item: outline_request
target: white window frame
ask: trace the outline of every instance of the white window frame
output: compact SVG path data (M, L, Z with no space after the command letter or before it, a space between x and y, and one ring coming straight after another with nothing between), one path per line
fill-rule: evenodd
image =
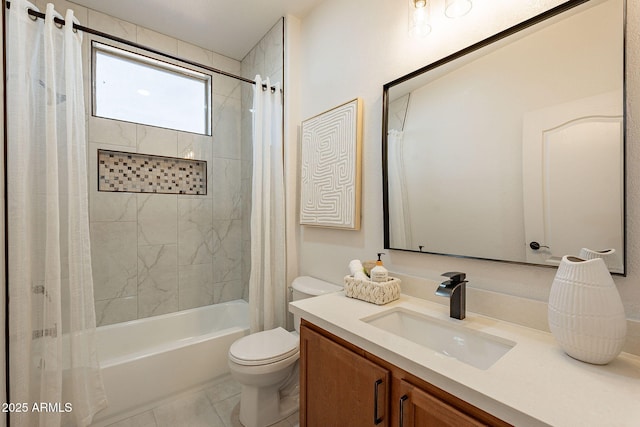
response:
M171 129L182 132L195 133L210 136L212 135L212 75L190 69L183 66L177 65L123 49L112 46L96 41L92 41L92 59L91 74L92 96L92 116L97 117L134 123L149 126ZM128 61L149 67L158 69L162 71L197 80L201 80L205 85L205 100L206 104L205 119L205 132L193 132L155 124L141 123L112 117L97 115L96 78L95 80L97 64L96 56L99 52L109 55L119 57Z

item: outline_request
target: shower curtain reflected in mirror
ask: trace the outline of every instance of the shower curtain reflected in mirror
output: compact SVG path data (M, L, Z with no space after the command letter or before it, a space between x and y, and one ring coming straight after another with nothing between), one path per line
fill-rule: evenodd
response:
M95 345L95 319L88 216L85 120L81 50L82 34L72 30L73 12L68 10L65 19L68 25L60 28L53 21L54 16L61 18L48 3L45 20L30 18L26 9L38 10L25 0L11 0L7 23L7 141L9 312L10 401L28 403L28 411L11 413L11 425L18 426L88 425L96 412L107 405L100 374ZM33 404L48 404L48 412L33 411Z
M387 140L388 146L388 160L389 211L390 243L392 247L413 248L410 214L409 209L409 201L406 188L407 190L404 162L404 135L403 131L392 129L388 132Z

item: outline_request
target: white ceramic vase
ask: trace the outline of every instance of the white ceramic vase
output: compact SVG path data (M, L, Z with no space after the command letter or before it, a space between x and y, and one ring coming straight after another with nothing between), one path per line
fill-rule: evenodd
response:
M623 305L616 287L603 259L599 258L588 260L571 256L564 256L561 262L553 282L549 299L548 316L550 330L564 351L573 358L593 364L606 364L613 360L621 351L626 338L626 318Z
M597 258L602 258L606 265L610 272L611 271L616 268L618 263L616 258L617 258L616 252L613 248L602 250L597 251L586 248L582 248L578 256L580 258L587 260Z

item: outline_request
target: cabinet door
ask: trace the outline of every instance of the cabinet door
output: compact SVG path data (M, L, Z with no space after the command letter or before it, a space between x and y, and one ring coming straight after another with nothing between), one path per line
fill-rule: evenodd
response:
M441 400L431 395L407 382L403 380L400 383L399 391L393 395L399 396L397 400L394 404L398 405L399 420L398 425L402 427L470 427L485 426L485 425Z
M389 426L388 417L388 402L390 378L389 371L308 328L301 325L301 348L300 365L301 379L300 384L301 400L300 421L302 427L347 426L351 427L368 426Z

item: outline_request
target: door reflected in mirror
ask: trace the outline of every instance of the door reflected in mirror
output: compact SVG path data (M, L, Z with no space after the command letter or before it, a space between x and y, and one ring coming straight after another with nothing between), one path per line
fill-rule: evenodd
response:
M551 266L557 265L564 254L578 255L583 247L596 251L615 249L614 256L607 261L612 273L625 273L624 194L624 0L571 1L453 55L384 85L384 114L385 248Z

